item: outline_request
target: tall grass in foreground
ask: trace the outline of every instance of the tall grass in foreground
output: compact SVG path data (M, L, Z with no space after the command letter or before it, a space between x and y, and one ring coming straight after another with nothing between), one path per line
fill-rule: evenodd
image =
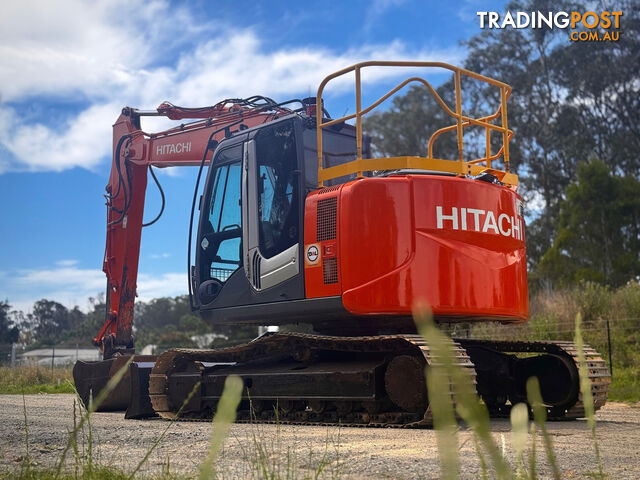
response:
M219 452L228 436L231 425L235 422L238 406L241 399L243 387L243 383L242 379L236 376L231 376L226 379L223 393L218 403L215 415L213 421L209 446L209 452L206 459L200 467L200 480L206 480L216 477L216 472L214 464Z
M425 338L430 349L431 365L425 371L431 411L436 431L442 478L455 479L460 477L457 427L454 411L470 428L481 468L483 478L494 477L500 479L537 479L536 437L538 428L541 434L547 460L554 479L559 480L561 475L550 436L546 427L546 408L543 403L538 379L534 377L528 379L526 387L528 401L535 421L531 424L531 446L529 452L529 467L527 471L524 462L524 452L527 440L528 406L523 404L514 405L511 410L512 446L515 456L514 467L507 460L505 451L499 449L491 434L488 410L476 393L471 376L457 364L453 341L435 326L429 308L423 306L416 309L414 316L419 333ZM576 319L575 343L579 353L580 389L593 440L600 478L605 478L599 453L595 429L595 417L580 328L580 315ZM490 459L492 472L488 472L486 458Z
M416 324L429 345L432 364L425 372L438 447L442 477L451 480L460 478L460 462L456 414L468 425L480 465L482 478L533 480L538 477L537 439L541 436L547 461L554 479L561 479L561 471L557 463L551 438L546 428L546 413L537 379L532 377L527 383L527 395L534 421L529 425L529 408L523 403L513 406L510 414L513 461L508 461L504 441L501 449L491 434L488 410L477 394L471 376L457 364L453 342L434 325L429 310L425 308L415 311ZM242 394L243 383L240 378L231 376L227 380L212 425L208 454L199 469L200 480L221 480L225 478L257 478L274 480L283 479L331 477L342 477L339 435L337 442L327 434L323 452L316 456L310 447L307 460L296 445L282 445L280 434L280 426L276 424L276 439L268 438L259 425L252 425L252 442L239 439L244 461L248 468L241 472L226 472L220 467L226 463L224 445L228 440ZM174 423L169 421L166 427L133 470L129 472L95 463L93 454L94 440L91 429L91 416L121 379L129 365L128 363L110 380L104 390L77 417L74 405L74 427L70 430L68 441L54 469L38 470L32 468L26 402L23 403L25 422L25 455L22 469L17 477L22 480L40 479L129 480L139 477L142 467ZM598 469L597 478L605 478L597 441L593 402L583 348L581 319L578 315L575 327L575 341L579 356L580 390L592 436ZM176 479L180 477L170 472L170 459L159 474L145 476L148 478ZM70 449L74 455L73 473L65 469L65 461ZM177 418L199 388L197 383L178 412ZM530 439L528 462L525 462L528 435ZM0 479L15 477L0 472ZM306 468L298 466L306 459Z
M235 422L237 408L242 396L243 382L238 376L229 376L225 383L225 387L213 420L208 455L199 468L199 479L204 480L221 480L227 478L293 479L298 478L318 479L324 473L329 473L325 477L338 478L338 461L332 464L330 452L332 446L338 458L339 443L331 443L329 433L319 459L311 448L306 452L296 446L283 445L278 424L275 442L254 424L251 443L242 446L242 458L248 467L239 474L228 475L217 468L217 462L225 463L224 444L228 440L231 426ZM119 382L129 366L130 361L112 378L94 400L90 399L89 405L83 407L78 396L73 409L73 428L68 431L67 443L53 468L45 469L35 468L30 453L29 427L26 402L23 395L25 442L25 454L20 472L0 472L0 479L43 480L129 480L140 478L174 480L180 478L194 478L170 472L170 458L166 460L161 472L152 474L141 474L142 468L165 437L175 420L169 422L135 467L128 471L98 463L95 459L95 439L92 429L92 415ZM180 418L183 410L201 386L197 383L176 414L176 420ZM74 462L70 465L66 461L72 451Z
M242 452L242 460L247 467L238 478L231 475L227 478L260 479L297 479L340 478L343 474L344 460L341 454L341 428L327 427L324 442L321 448L315 449L310 445L301 446L295 438L286 438L279 420L276 409L276 425L267 425L256 423L250 424L251 436L249 440L237 438L236 441Z
M598 478L605 478L598 445L596 433L596 426L593 397L591 392L589 376L584 351L584 344L582 336L582 318L579 313L576 317L574 342L578 351L579 365L580 389L586 417L591 431L595 454L598 466Z

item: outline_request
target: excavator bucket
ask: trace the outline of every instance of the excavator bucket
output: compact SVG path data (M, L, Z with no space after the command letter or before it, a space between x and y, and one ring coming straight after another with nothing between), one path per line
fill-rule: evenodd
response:
M121 356L101 361L77 361L73 370L74 383L79 396L84 405L88 406L91 398L95 399L106 386L109 380L122 368L126 365L131 356ZM128 370L118 383L98 406L97 411L115 411L127 409L135 396L135 406L140 405L140 396L148 395L148 386L146 392L140 392L139 369L130 367L140 362L144 364L154 363L156 356L135 355Z
M149 395L149 380L151 371L156 361L133 361L129 367L130 383L130 399L125 414L125 419L135 419L152 417L157 416L152 406Z

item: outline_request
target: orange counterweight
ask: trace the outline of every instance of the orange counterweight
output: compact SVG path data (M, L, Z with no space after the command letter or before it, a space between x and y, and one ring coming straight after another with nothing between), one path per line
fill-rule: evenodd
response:
M498 320L504 322L520 322L528 319L528 299L524 225L521 209L522 198L513 190L503 185L467 178L438 175L400 175L380 178L365 178L310 194L306 203L305 228L305 251L308 255L311 246L317 247L317 258L305 259L305 285L307 298L341 295L344 307L354 315L411 315L412 306L418 301L427 301L439 321Z

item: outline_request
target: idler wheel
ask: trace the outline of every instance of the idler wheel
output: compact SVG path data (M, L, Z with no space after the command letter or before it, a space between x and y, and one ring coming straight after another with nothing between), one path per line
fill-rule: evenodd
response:
M324 412L327 408L327 402L319 400L310 400L308 404L309 404L309 407L313 413L320 414Z
M395 356L387 367L385 374L385 386L388 396L394 404L406 411L411 412L421 412L425 410L428 404L428 399L424 369L425 365L416 357L407 355Z
M370 415L373 415L381 412L382 410L382 406L383 406L382 402L372 401L367 401L363 402L363 409Z
M304 402L291 400L279 400L278 405L279 409L285 416L290 414L296 411L303 410L304 408Z
M336 402L336 410L339 415L344 415L348 414L352 412L354 407L353 402L349 401L338 401L340 402Z

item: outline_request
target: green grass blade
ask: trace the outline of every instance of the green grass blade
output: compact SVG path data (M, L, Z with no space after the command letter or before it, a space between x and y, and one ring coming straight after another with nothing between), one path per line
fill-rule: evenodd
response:
M476 435L473 435L474 447L479 460L481 468L482 480L488 480L488 473L487 464L484 453L482 451Z
M426 373L430 404L434 418L434 426L438 431L439 423L444 422L444 433L442 450L438 442L438 448L441 456L445 454L447 474L455 467L455 479L458 475L457 440L455 436L456 423L451 395L445 385L452 385L455 399L455 410L471 429L487 452L494 466L498 478L511 479L513 474L508 463L501 453L491 434L489 413L486 407L479 399L471 375L462 367L458 365L453 341L434 326L430 311L422 311L416 310L415 315L418 330L428 343L434 364ZM451 448L455 448L455 463L452 457Z
M537 432L535 423L532 423L530 429L531 442L531 446L529 458L529 479L534 480L537 478L536 451L536 442Z
M31 464L30 453L29 436L28 423L28 419L26 405L26 401L24 392L22 396L23 400L23 412L24 416L25 436L25 459L23 463L23 474L26 468L26 474L28 475L30 468Z
M181 416L184 409L189 403L197 392L200 387L201 383L197 382L192 389L192 390L187 397L183 402L177 413L175 418L169 422L161 434L155 441L152 446L148 449L144 456L133 471L132 471L127 479L132 480L136 474L148 459L151 454L162 440L165 436L169 429L175 422ZM167 457L167 469L169 464L169 460Z
M516 478L520 479L524 477L524 462L523 457L527 442L528 420L528 410L526 404L522 403L518 403L512 407L510 414L510 419L512 428L511 435L511 443L514 453L516 465Z
M427 388L432 415L439 455L442 477L446 480L459 478L459 466L457 432L457 426L450 388L451 381L448 373L450 369L447 364L452 364L451 355L448 350L447 339L437 329L433 324L431 312L428 308L416 309L414 316L418 330L428 343L433 364L425 369Z
M599 471L599 478L605 478L604 472L600 455L596 432L595 412L593 398L584 349L584 343L582 333L582 319L579 313L575 320L575 334L574 341L578 354L580 389L586 418L591 431L594 448Z
M530 377L527 381L526 385L527 397L533 411L535 422L541 431L545 448L546 455L552 469L554 480L561 480L561 475L557 463L551 439L546 427L547 412L542 399L539 383L537 377Z
M207 480L215 477L214 463L219 451L228 435L231 425L235 422L237 409L241 399L243 386L243 382L241 378L236 376L228 376L225 382L225 387L222 395L218 403L215 415L213 419L209 450L207 457L200 468L199 480Z
M77 433L82 429L87 421L89 416L96 411L107 397L116 387L126 372L133 360L133 356L131 356L124 366L117 371L113 377L109 380L104 388L98 395L95 400L91 400L89 406L81 417L79 422L70 435L67 443L63 451L56 467L55 479L59 477L60 473L68 452L72 447L77 437ZM77 399L79 397L76 392Z

